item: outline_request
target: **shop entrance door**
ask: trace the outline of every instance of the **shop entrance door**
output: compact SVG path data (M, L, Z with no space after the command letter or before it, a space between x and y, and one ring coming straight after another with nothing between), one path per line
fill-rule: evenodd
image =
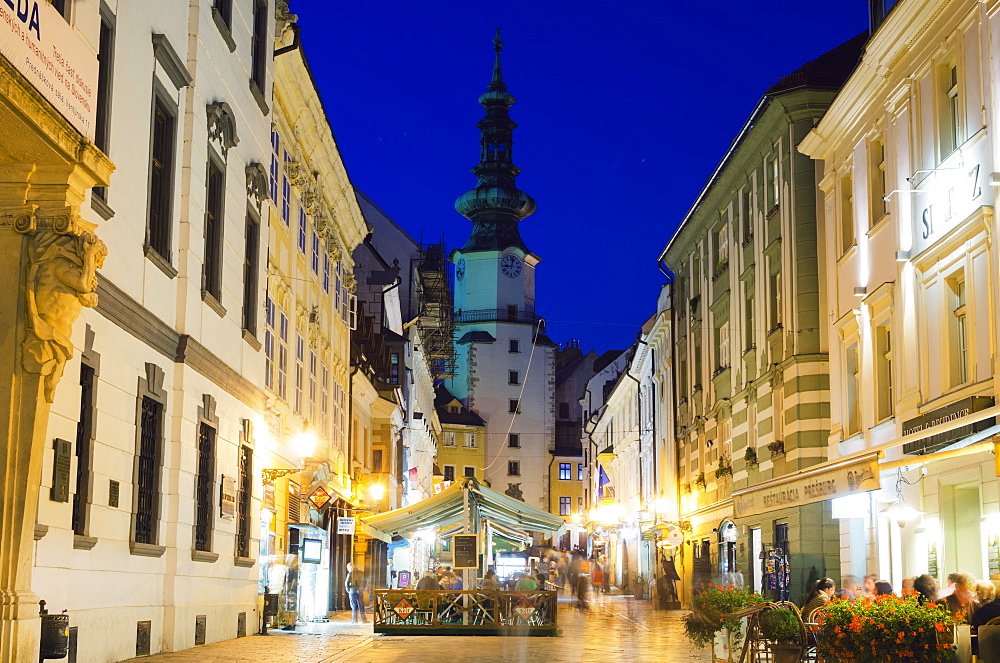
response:
M749 532L750 554L749 562L751 591L761 593L763 588L762 577L762 556L763 550L761 538L761 527L752 527Z
M962 484L942 486L942 511L947 549L946 555L947 563L943 571L947 573L956 572L970 573L975 577L983 577L988 574L984 564L982 546L977 544L981 539L980 522L981 510L979 482L968 482Z

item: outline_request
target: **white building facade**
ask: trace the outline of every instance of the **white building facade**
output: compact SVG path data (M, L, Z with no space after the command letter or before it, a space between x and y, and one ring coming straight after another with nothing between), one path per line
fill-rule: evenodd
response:
M942 582L949 572L966 572L982 579L1000 571L1000 500L994 456L998 317L995 197L997 139L991 130L997 123L996 35L1000 25L1000 2L908 2L897 4L869 40L862 61L817 127L800 143L799 150L822 161L829 321L832 407L829 458L863 460L871 469L866 491L832 501L840 526L841 569L844 575L878 574L898 587L902 578L928 572Z
M39 507L33 588L53 612L68 610L79 661L117 660L236 637L257 630L257 559L260 480L256 469L260 436L265 433L262 338L266 241L268 136L271 120L273 2L244 3L180 3L66 3L65 20L90 38L101 68L98 98L101 148L119 163L109 188L95 189L79 212L84 219L104 225L109 259L98 277L98 306L85 311L72 330L77 353L68 360L52 406Z

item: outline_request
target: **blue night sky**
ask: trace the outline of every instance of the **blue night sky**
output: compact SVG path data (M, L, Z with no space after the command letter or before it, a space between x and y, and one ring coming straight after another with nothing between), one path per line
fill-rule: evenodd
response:
M513 160L521 169L517 186L535 198L539 209L519 225L526 244L543 260L537 271L537 312L548 320L548 334L556 343L578 338L583 348L601 351L630 346L644 320L653 314L663 280L656 259L765 90L776 80L867 28L868 1L862 0L707 2L573 1L444 2L440 1L329 2L293 0L305 48L351 180L418 241L435 242L444 237L449 249L463 245L472 224L453 210L454 199L476 184L470 170L479 159L477 123L484 115L476 100L489 83L493 63L492 40L497 26L503 26L503 70L509 91L518 99L510 114L519 125L514 134Z

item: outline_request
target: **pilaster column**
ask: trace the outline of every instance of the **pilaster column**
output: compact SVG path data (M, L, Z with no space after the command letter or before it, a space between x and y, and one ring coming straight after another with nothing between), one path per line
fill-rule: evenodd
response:
M0 607L0 662L35 663L38 659L39 622L37 597L31 590L34 535L50 404L67 359L73 355L72 326L84 306L96 307L96 270L101 267L108 250L93 232L94 226L79 218L79 205L95 179L75 165L1 164L0 169L0 379Z

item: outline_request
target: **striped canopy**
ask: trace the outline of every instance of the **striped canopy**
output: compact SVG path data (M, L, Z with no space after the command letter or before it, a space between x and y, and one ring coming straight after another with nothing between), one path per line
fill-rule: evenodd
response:
M412 505L381 514L364 517L363 522L388 534L411 535L418 530L429 528L439 529L455 527L466 523L466 492L468 496L468 521L478 523L487 520L496 525L518 530L554 533L565 523L562 518L481 485L477 481L466 478L441 492Z

